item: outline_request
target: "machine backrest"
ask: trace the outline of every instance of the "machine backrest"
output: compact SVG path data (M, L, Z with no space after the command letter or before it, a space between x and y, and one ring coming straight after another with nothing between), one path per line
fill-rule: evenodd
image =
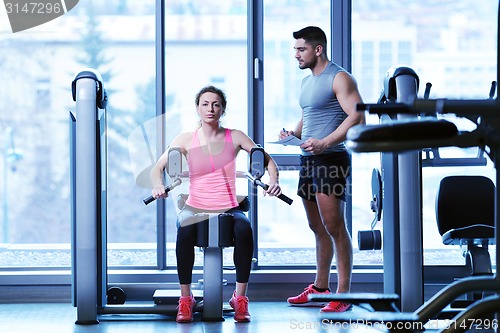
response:
M442 179L438 190L436 202L436 217L439 232L441 236L451 229L461 228L479 224L483 225L494 226L495 187L491 179L484 176L461 176L449 176Z

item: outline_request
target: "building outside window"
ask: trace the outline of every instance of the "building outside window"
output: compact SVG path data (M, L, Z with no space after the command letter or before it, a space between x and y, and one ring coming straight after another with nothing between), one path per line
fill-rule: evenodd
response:
M109 95L108 120L108 259L111 266L142 266L155 268L157 264L157 232L155 204L145 207L141 200L151 192L141 173L156 160L146 150L156 151L157 135L163 135L167 143L181 131L192 130L197 121L194 102L195 93L204 85L213 84L225 90L228 98L228 108L224 126L246 130L248 126L247 93L247 1L166 1L165 54L165 133L156 133L155 0L140 1L81 2L69 13L41 26L12 34L5 11L0 11L0 71L6 78L0 82L0 143L2 181L1 191L0 268L45 267L70 267L70 243L69 114L75 107L71 97L71 82L77 73L87 67L96 68L102 75ZM463 0L454 2L416 1L385 2L367 0L352 2L352 69L365 102L374 103L379 99L385 73L390 65L405 65L414 69L420 77L420 97L426 82L432 83L431 97L470 98L488 98L491 81L496 80L496 3L492 1L472 2ZM292 32L308 25L319 25L330 35L329 2L264 0L264 33L264 148L272 154L300 154L299 148L271 145L281 128L292 128L301 115L298 100L301 79L310 72L299 70L294 56ZM285 166L280 179L285 193L294 199L292 207L269 197L259 197L259 266L313 266L315 261L313 236L307 225L302 204L295 194L298 171ZM493 167L489 163L486 167L423 168L424 240L425 265L462 264L460 249L442 246L435 222L434 201L438 182L446 174L461 173L493 175ZM352 211L355 265L381 265L382 251L357 251L357 231L369 229L374 214L370 211L372 169L379 167L379 154L354 154L353 158ZM174 267L175 217L177 212L173 198L168 198L166 205L167 266ZM475 156L475 150L443 149L443 156ZM237 167L244 171L247 162L242 153ZM455 120L460 128L470 129L471 123ZM246 190L246 179L239 179L239 189ZM444 250L454 252L449 256L436 255ZM369 122L376 123L378 119L370 117Z

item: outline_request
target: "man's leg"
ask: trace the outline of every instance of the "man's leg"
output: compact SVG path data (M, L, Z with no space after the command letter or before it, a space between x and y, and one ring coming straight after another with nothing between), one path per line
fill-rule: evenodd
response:
M352 241L346 226L344 214L345 204L343 201L333 195L328 195L321 193L316 193L317 204L323 225L327 232L329 237L333 238L334 250L336 254L336 263L338 278L337 293L345 293L350 291L351 280L353 261L353 256Z
M315 236L316 250L316 276L314 282L304 289L304 291L297 296L287 298L288 303L294 306L323 306L324 302L309 302L309 294L319 294L323 293L330 294L329 284L331 263L333 258L333 241L323 225L316 202L304 199L303 202L309 225Z
M313 231L315 237L316 247L316 264L317 268L315 281L314 282L314 286L318 288L325 289L329 288L330 276L330 272L334 251L332 238L328 233L323 224L321 216L316 202L303 199L304 206L310 229Z

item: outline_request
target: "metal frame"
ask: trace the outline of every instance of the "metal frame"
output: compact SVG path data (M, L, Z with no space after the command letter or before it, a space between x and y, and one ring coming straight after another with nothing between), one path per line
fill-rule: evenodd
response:
M98 103L98 93L103 94L102 78L98 72L91 70L84 70L76 75L73 84L73 98L76 102L76 124L71 126L74 136L71 140L71 144L74 145L74 178L70 181L74 182L73 189L73 202L78 203L74 208L74 218L72 222L73 240L73 271L74 287L73 302L77 308L77 324L97 324L97 308L104 305L106 301L106 287L107 275L105 269L107 265L106 249L106 198L106 180L101 171L101 165L106 163L106 144L101 142L103 136L105 141L105 112L99 112ZM83 274L91 278L77 278Z
M248 135L258 144L263 144L264 140L264 82L263 77L264 53L263 40L259 37L263 35L263 0L247 1L248 6L247 10L248 20L247 18L248 59L247 63L248 89ZM252 269L258 266L258 205L257 187L249 183L248 188L250 203L249 217L251 222L254 236L254 252L253 257L257 259L255 263L252 263Z
M156 138L157 156L161 156L166 149L167 145L164 136L166 125L163 121L165 112L166 98L165 93L166 89L165 68L165 24L165 0L158 0L156 3L156 36L155 40L156 58L156 117L157 121L156 126ZM166 222L166 205L165 200L159 200L156 204L157 246L157 264L159 269L164 269L167 267L166 252L166 244L167 242L165 220Z

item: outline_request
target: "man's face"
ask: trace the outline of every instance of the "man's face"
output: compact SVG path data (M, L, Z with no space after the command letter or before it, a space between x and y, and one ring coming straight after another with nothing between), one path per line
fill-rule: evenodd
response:
M295 58L298 60L300 69L312 68L316 65L317 61L317 48L319 47L314 48L303 39L297 39L294 46L295 52Z

